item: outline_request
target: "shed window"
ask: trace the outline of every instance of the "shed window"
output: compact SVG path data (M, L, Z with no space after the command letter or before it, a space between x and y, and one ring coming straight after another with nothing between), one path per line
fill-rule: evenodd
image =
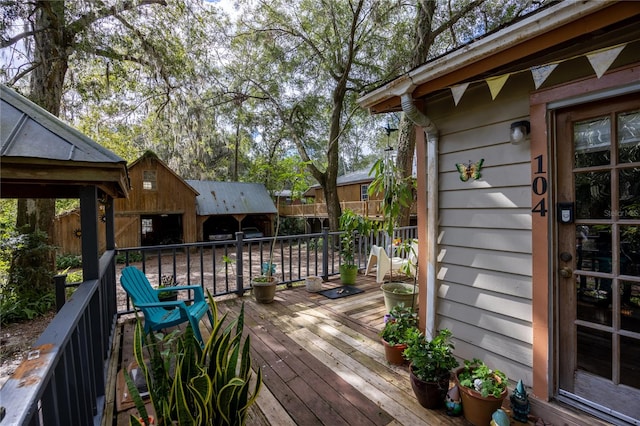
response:
M361 201L368 201L368 190L369 186L368 184L364 184L362 185L361 186Z
M142 230L142 234L152 233L153 231L153 221L150 217L145 219L141 219Z
M148 171L143 171L143 189L146 190L156 190L157 187L156 182L156 171L154 170L146 170Z

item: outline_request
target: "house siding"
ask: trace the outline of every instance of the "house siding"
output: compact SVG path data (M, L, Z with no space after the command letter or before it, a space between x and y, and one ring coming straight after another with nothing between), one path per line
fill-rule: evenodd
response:
M512 76L494 101L485 85L470 86L458 105L454 106L450 95L442 97L427 105L427 114L437 125L440 133L438 165L439 171L439 213L437 277L439 281L437 307L437 328L449 328L453 333L457 356L463 359L481 358L491 366L502 369L510 378L531 383L533 362L532 297L530 154L528 144L513 145L508 141L511 122L527 119L529 114L529 91L534 89L530 76ZM481 179L461 182L455 163L476 162L484 158Z

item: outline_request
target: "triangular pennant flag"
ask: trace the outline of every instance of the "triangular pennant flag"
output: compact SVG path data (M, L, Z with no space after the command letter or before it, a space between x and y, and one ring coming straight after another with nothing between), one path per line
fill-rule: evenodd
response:
M533 77L536 89L538 89L544 82L552 72L558 65L557 63L555 64L549 64L535 67L531 68L532 77Z
M494 101L497 96L506 82L510 74L506 74L501 76L493 77L486 79L488 85L491 92L492 98Z
M467 83L469 82L457 85L450 88L452 93L455 105L457 106L462 96L465 92L467 88L470 83Z
M599 79L609 68L626 45L627 44L591 53L586 55L596 74Z

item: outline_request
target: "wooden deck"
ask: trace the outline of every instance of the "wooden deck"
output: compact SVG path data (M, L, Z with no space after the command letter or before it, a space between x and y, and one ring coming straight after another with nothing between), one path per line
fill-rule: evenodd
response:
M410 386L407 367L390 366L386 361L378 333L382 327L385 311L382 293L373 278L359 275L357 286L365 292L337 299L329 299L320 294L307 292L304 285L279 289L272 304L258 304L248 295L242 298L232 297L217 301L219 310L235 316L245 302L245 331L251 334L253 364L263 370L264 384L256 403L251 410L246 424L283 426L290 425L412 425L470 425L461 417L448 417L444 410L427 410L419 405ZM129 425L129 413L136 413L135 409L123 402L123 387L120 379L114 380L108 388L106 418L114 420L103 425ZM129 321L119 325L115 348L120 361L110 369L109 377L121 376L120 368L133 361L132 348L133 323ZM324 290L341 285L337 277L322 285ZM200 325L206 338L205 326Z
M337 299L329 299L320 294L308 292L303 285L278 290L273 304L258 304L248 295L242 298L232 297L217 301L219 310L235 316L244 301L245 305L245 332L251 333L253 364L263 370L264 385L247 421L247 425L413 425L468 425L462 417L448 417L443 410L427 410L420 406L412 392L406 367L391 366L386 361L378 333L382 327L385 311L382 293L373 278L359 275L357 286L365 292ZM120 379L114 382L113 401L107 403L113 413L114 425L129 425L129 413L135 414L136 410L122 401L123 387ZM131 344L134 324L128 321L118 327L120 344L117 349L121 357L114 376L121 375L121 366L127 366L133 359ZM337 277L322 285L324 290L341 285ZM202 326L204 336L206 327Z

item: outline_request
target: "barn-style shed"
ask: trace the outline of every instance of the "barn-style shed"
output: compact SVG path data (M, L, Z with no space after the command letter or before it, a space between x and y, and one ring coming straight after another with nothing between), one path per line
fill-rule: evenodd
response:
M263 184L252 183L185 180L175 172L153 152L148 151L128 166L131 188L127 199L114 200L115 218L115 241L118 248L210 241L209 236L223 232L235 239L234 233L244 227L257 227L266 235L272 235L274 219L277 212L272 200ZM80 254L82 229L80 224L81 210L77 209L57 216L54 225L54 242L61 254ZM103 251L105 245L104 238L100 236L99 245ZM98 226L103 228L105 223L101 220ZM104 212L104 204L99 207ZM105 219L102 212L100 218Z

